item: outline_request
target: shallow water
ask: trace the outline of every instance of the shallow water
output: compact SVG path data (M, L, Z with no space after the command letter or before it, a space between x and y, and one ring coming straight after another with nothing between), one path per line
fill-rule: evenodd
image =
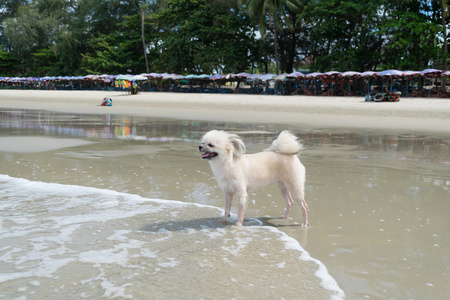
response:
M340 297L340 287L349 299L444 299L450 297L450 241L448 233L450 206L450 137L403 133L338 130L318 130L266 124L232 124L114 116L70 115L46 112L3 110L0 114L0 201L1 210L0 259L0 294L10 298L26 296L43 298L63 291L68 298L127 297L141 298L146 295L193 298L269 297L302 298L302 292L319 298ZM224 200L207 164L199 158L198 141L203 133L213 128L237 132L242 136L250 153L262 150L268 146L280 130L288 128L303 140L305 147L301 159L307 170L306 196L310 211L310 225L307 229L300 227L301 213L298 205L288 221L272 219L284 211L284 202L275 184L250 195L244 231L239 232L217 222ZM295 269L300 254L309 255L318 260L307 260L305 270ZM304 282L304 272L310 272L310 282ZM290 237L299 242L295 248ZM323 275L313 276L319 268Z

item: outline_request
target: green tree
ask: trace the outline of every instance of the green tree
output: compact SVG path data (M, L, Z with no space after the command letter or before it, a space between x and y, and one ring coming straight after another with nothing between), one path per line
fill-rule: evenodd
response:
M27 0L0 0L0 47L6 50L8 49L7 40L5 39L4 32L4 21L9 18L13 17L17 12L19 7L27 3Z
M145 8L143 5L141 8L141 27L142 37L143 51L145 60L146 72L148 73L149 71L149 67L147 53L147 48L145 40Z
M391 69L391 68L420 70L429 66L431 62L436 61L439 55L439 48L436 46L437 36L440 31L440 27L438 23L432 19L429 13L429 2L412 0L410 1L402 1L388 2L384 3L384 16L382 24L380 26L380 34L386 37L383 47L383 58L380 65L381 69Z
M312 2L306 7L301 17L305 19L309 25L309 50L312 70L323 71L335 70L342 71L349 70L362 71L375 69L381 59L381 51L383 43L383 38L378 34L380 25L382 21L379 12L383 0L378 0L367 2L363 2L356 0L345 1L323 0L322 1Z
M151 69L160 72L173 72L183 74L191 73L236 72L242 72L251 66L252 56L251 48L255 38L248 19L239 11L236 1L218 0L207 1L203 0L188 1L184 0L172 0L167 2L166 8L148 19L149 25L153 30L148 35Z
M349 0L345 1L327 0L158 0L154 1L138 0L0 0L0 37L3 74L16 75L75 75L88 73L137 73L146 71L145 55L148 55L148 68L155 72L196 73L211 73L215 72L232 73L253 70L255 65L262 71L268 72L272 61L276 62L276 72L291 72L294 67L306 62L312 70L325 71L334 69L359 71L391 68L408 69L419 69L431 66L446 68L447 60L447 26L448 0L411 0L399 1L379 0L365 1ZM259 30L263 39L256 39L254 30ZM11 68L11 62L15 62L16 66Z
M441 15L442 35L443 39L442 68L445 70L449 69L448 68L448 45L447 28L446 21L449 14L449 4L448 0L439 0L440 5L441 9ZM446 89L447 81L446 77L444 77L442 87L441 87L444 92Z
M21 59L19 57L15 56L10 52L6 52L6 51L0 48L0 76L10 77L11 76L16 76L20 74L20 71L22 63Z
M311 35L310 39L311 43L310 50L312 61L312 69L322 71L335 69L340 71L349 70L359 71L381 69L422 69L429 66L439 55L439 49L436 41L440 26L432 16L432 11L439 8L429 6L433 2L416 0L400 1L376 0L364 3L356 0L343 1L325 0L310 3L305 10L303 16L310 25Z
M278 32L283 29L283 26L287 26L291 30L293 30L291 19L288 15L288 12L295 13L300 12L300 8L303 4L299 1L293 0L250 0L244 3L248 8L249 16L257 21L260 33L263 38L266 36L266 30L269 29L273 31L274 41L274 48L276 68L276 74L280 73L279 72L280 58L278 52L279 44L278 42L279 36Z
M4 25L3 32L6 43L6 48L12 53L22 58L26 66L24 73L31 75L33 74L33 53L39 54L39 51L50 47L54 47L52 50L56 53L59 48L58 42L64 40L65 34L68 30L67 24L70 19L70 15L71 1L57 0L35 0L25 5L19 6L16 13L12 16L4 21Z
M8 14L2 14L3 25L0 37L4 42L3 48L22 59L25 66L23 74L34 74L33 68L38 66L40 74L43 70L53 73L48 75L70 75L84 72L80 69L82 54L90 51L89 40L102 34L106 35L115 34L124 18L139 13L139 8L146 0L38 0L24 1L0 0L2 11ZM45 59L39 59L49 54L48 66L44 68Z
M41 77L49 75L58 75L61 73L58 73L59 69L58 60L55 54L49 46L48 48L44 48L38 50L32 54L33 61L32 65L32 69L29 73L30 76L41 76Z
M41 13L35 5L20 6L14 18L5 19L4 34L7 40L7 43L12 52L18 55L28 55L34 51L41 48L45 48L50 45L58 26L58 20L49 15Z
M140 7L146 0L79 0L73 9L73 14L68 27L60 36L56 43L55 51L58 57L60 64L65 68L60 72L66 74L68 69L72 70L72 74L85 74L86 68L90 69L94 68L99 73L114 72L110 65L104 72L94 65L88 67L87 62L95 58L95 49L99 47L99 41L106 39L110 44L116 41L121 44L112 44L110 45L121 49L120 51L132 51L128 49L125 50L126 46L123 40L129 36L130 29L123 25L127 17L134 16L140 13ZM115 55L111 53L114 56L120 56L122 53ZM134 44L134 39L129 44ZM122 33L122 39L119 38Z
M437 1L439 2L441 10L441 15L442 35L443 41L442 68L447 71L448 65L447 59L448 53L448 42L447 31L447 27L446 22L447 24L447 18L449 14L449 9L450 5L448 0L441 0Z
M91 74L100 74L105 73L112 74L141 73L145 72L145 66L143 58L141 35L138 28L140 28L140 13L131 17L126 17L122 23L120 28L114 33L93 38L87 42L87 48L90 50L83 54L82 53L81 70Z

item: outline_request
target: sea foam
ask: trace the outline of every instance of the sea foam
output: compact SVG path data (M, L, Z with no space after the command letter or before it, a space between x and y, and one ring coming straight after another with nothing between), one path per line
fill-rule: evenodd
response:
M246 219L242 231L231 226L223 226L219 220L224 210L211 206L161 199L150 199L135 195L97 188L40 182L0 175L0 290L0 294L9 298L22 296L47 297L68 295L93 298L106 297L141 298L146 296L203 298L220 292L224 299L238 296L262 296L291 298L310 291L317 299L341 299L345 295L322 263L309 255L297 241L274 227L261 226L262 222L256 219ZM223 288L232 284L237 285L231 289Z

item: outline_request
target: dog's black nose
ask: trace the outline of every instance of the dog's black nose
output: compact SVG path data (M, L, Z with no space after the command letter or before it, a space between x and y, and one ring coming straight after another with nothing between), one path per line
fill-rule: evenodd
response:
M200 152L201 150L202 152L203 147L201 146L198 147Z

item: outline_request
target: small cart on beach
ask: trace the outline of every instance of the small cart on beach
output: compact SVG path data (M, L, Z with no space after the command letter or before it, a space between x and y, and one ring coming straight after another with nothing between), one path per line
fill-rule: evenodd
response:
M397 92L389 91L384 93L382 92L375 91L370 93L365 96L365 101L369 101L380 102L384 101L391 102L399 102L400 98L401 92Z

